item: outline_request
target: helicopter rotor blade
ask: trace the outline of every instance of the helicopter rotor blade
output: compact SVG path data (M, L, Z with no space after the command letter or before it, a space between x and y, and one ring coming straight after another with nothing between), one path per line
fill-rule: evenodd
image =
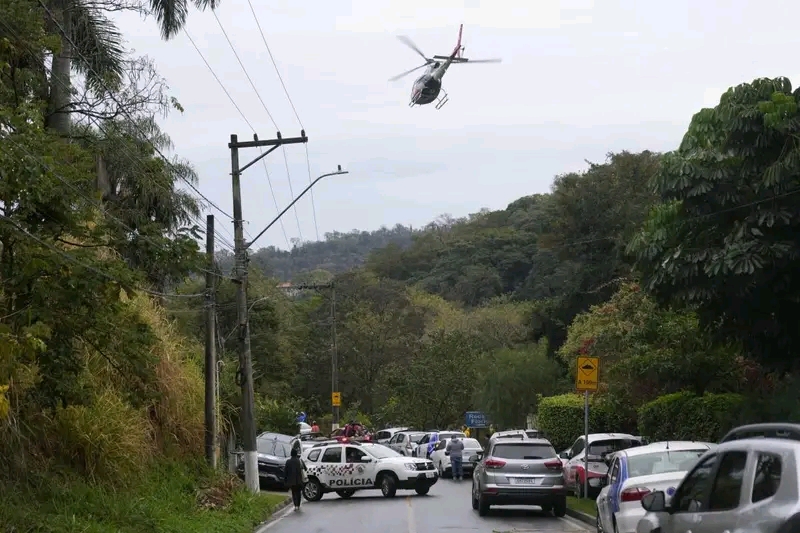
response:
M419 55L428 63L429 59L411 40L411 39L406 36L398 36L398 39L414 51Z
M425 67L429 63L426 63L421 65L402 73L389 79L389 81L395 81L408 75L421 68Z
M460 63L458 64L469 63L501 63L502 61L501 59L497 58L493 59L482 59L476 60L466 59L459 61L454 61L454 63Z

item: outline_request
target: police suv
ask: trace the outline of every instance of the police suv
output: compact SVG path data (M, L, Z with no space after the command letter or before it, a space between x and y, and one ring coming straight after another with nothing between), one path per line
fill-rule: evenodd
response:
M405 490L414 490L420 495L425 495L438 479L438 473L430 460L406 457L383 445L346 440L334 441L318 443L305 451L303 459L307 469L308 482L304 485L303 494L308 501L319 501L325 493L336 492L341 498L350 498L357 490L372 489L380 489L385 497L393 497L398 489Z

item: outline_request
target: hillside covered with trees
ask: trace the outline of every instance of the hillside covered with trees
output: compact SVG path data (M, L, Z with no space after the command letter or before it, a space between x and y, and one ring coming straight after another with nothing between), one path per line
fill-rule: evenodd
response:
M581 398L572 394L576 356L586 354L601 358L600 390L592 396L592 429L636 431L651 438L713 440L734 424L756 420L800 420L796 322L800 305L800 143L800 93L784 78L754 80L729 89L715 107L697 111L680 145L668 154L617 152L579 172L555 176L551 192L520 198L501 211L483 211L461 219L443 218L418 231L403 227L335 235L290 251L262 250L252 255L248 302L259 430L294 431L295 412L305 409L324 425L330 422L331 358L336 349L345 418L359 418L372 425L460 426L465 410L485 410L498 427L521 426L532 413L560 448L580 433ZM197 194L195 169L170 152L169 136L158 128L157 116L182 110L149 60L129 55L102 5L9 0L0 4L0 336L0 525L11 531L247 531L268 517L277 500L245 493L236 478L203 465L203 341L206 327L204 278L210 262L198 245L211 204ZM216 265L215 310L220 370L220 440L238 432L239 399L235 293L228 255L220 253ZM179 30L185 3L153 3L166 37ZM283 293L280 280L331 279L334 287Z

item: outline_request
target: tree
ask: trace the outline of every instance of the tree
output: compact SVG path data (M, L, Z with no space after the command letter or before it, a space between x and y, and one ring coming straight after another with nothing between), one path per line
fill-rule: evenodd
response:
M715 108L703 109L694 116L679 149L666 155L654 186L664 202L653 209L643 227L628 246L644 276L644 286L661 300L696 305L702 325L715 331L720 339L740 339L747 351L774 368L788 368L795 364L800 342L796 321L800 308L800 278L796 274L800 265L800 205L796 193L800 184L800 111L798 103L799 94L786 78L760 79L728 89Z
M487 353L478 362L474 388L475 406L488 413L495 426L501 428L514 428L525 427L528 415L535 412L539 397L557 394L563 390L562 373L557 363L547 356L547 348L543 344L523 346L515 349L506 348Z

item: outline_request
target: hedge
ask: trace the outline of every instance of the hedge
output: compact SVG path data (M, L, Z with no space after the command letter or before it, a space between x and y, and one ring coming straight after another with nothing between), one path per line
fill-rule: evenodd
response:
M652 441L675 440L690 440L716 442L723 437L725 433L740 422L741 412L744 405L744 397L734 393L717 394L707 393L701 396L688 391L684 391L658 397L652 401L641 406L638 411L638 425L640 433Z
M544 432L555 448L560 451L572 445L579 436L584 434L584 400L582 395L572 393L561 395L541 398L538 405L538 429ZM623 431L618 427L614 427L618 422L618 418L605 402L591 398L589 414L589 431L592 433L614 431Z

